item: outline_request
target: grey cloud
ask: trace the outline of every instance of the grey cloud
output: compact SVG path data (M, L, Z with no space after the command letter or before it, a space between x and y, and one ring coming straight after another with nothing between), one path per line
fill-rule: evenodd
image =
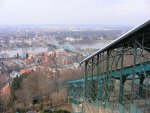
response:
M150 17L150 9L148 3L150 2L147 0L0 0L1 5L0 12L0 24L106 24L111 25L120 24L124 25L129 24L133 24L134 25L146 20Z

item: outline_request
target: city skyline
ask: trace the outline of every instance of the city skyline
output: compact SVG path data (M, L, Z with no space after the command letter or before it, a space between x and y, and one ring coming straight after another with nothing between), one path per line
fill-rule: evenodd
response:
M123 25L135 26L146 21L150 18L150 11L149 4L150 6L150 1L146 0L121 0L123 1L117 0L85 0L41 0L0 0L0 25L26 25L34 24L32 25L39 24L37 25L44 24L64 24L71 25L69 24L88 25L104 25L108 26L115 25Z

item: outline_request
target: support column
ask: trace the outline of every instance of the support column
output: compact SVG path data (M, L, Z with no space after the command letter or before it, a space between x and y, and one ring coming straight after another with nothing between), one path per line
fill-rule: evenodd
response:
M88 62L86 60L85 65L85 69L84 82L84 99L86 99L87 98L86 93L86 88L87 76L87 68Z
M111 75L109 73L109 66L110 68L109 62L110 58L109 60L110 52L108 49L107 54L107 62L106 60L107 64L106 63L107 67L107 72L106 70L107 75L105 79L106 91L106 99L109 99L110 92L108 88L110 85Z
M135 69L137 60L137 44L136 39L135 37L134 41L133 45L134 43L134 47L133 50L134 48L134 53L133 66L132 80L131 90L131 94L130 101L132 104L134 99L135 93L135 87L134 89L135 81L135 77L136 73Z
M94 82L94 78L93 80L94 73L93 75L94 65L94 57L92 57L92 70L91 68L92 74L92 85Z
M122 44L121 58L121 67L120 80L120 86L119 99L119 103L122 104L123 104L124 96L123 98L124 94L124 84L126 80L125 74L124 76L123 73L124 59L124 47Z
M123 104L124 96L123 98L124 94L124 84L126 80L126 77L124 76L123 75L120 81L120 89L119 102L121 104Z
M107 76L109 72L109 66L110 68L109 61L110 51L107 51Z
M91 92L92 92L91 96L92 100L95 100L96 98L96 94L97 94L95 90L96 90L95 80L96 81L95 79L94 81L94 65L95 61L93 60L95 60L93 56L92 59L92 70L91 68L92 74L92 83L91 81L89 86L91 87Z
M97 99L99 96L99 80L98 82L99 79L98 78L100 75L99 76L100 70L99 66L100 68L99 61L99 53L97 56L97 66L96 64L97 68L97 74L96 87L97 88L96 97Z
M139 91L138 95L141 99L143 97L142 93L143 95L143 82L145 78L144 75L139 75L139 81L140 79L139 84Z

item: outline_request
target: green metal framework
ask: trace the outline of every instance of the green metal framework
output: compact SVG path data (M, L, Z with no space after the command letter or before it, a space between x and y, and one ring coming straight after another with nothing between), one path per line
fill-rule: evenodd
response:
M150 20L144 24L123 36L112 43L105 48L97 52L83 61L85 65L85 75L84 79L77 80L68 82L68 95L73 99L74 99L80 103L82 98L86 102L93 104L97 106L102 106L109 109L113 110L117 110L121 113L150 113Z

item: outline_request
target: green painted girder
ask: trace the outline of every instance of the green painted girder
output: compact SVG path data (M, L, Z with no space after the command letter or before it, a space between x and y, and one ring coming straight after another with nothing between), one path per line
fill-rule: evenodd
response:
M76 87L76 86L73 85L75 84L71 85L71 88L69 85L68 90L68 96L70 96L76 98L83 97L83 88L80 86Z
M81 79L75 80L74 80L66 82L67 84L71 84L78 83L78 84L84 82L84 78Z
M70 99L71 103L78 104L80 104L81 103L79 99L72 97Z
M110 72L110 73L112 76L112 77L116 78L120 78L121 74L122 71L122 75L127 76L128 76L128 79L131 79L133 77L128 75L132 75L134 70L136 72L134 73L141 74L145 72L149 72L150 70L150 62L146 62L148 63L141 64L137 64L135 67L135 68L132 66L126 67L122 69L119 69L115 71Z
M122 69L118 69L114 71L110 71L106 73L105 71L105 73L101 73L93 76L93 80L97 81L95 80L97 80L97 76L99 77L99 81L98 82L102 84L103 80L104 79L109 76L109 77L117 79L120 79L121 75L122 72L122 75L126 76L128 80L132 79L133 74L134 72L138 74L143 74L145 72L150 72L150 62L146 62L148 63L140 64L136 65L135 68L132 66L126 67ZM83 96L83 85L85 81L84 79L80 79L78 80L68 81L67 83L69 94L68 96L72 96L74 98L79 99L77 98L82 98ZM88 75L87 80L88 81L86 86L88 89L88 84L92 83L92 79L90 75L89 77ZM91 93L89 92L86 93L91 95ZM104 92L103 91L102 88L100 91ZM105 89L104 90L105 92Z
M112 77L110 78L120 79L121 75L122 72L122 75L127 76L127 79L132 79L133 72L135 71L135 73L140 74L144 73L145 72L150 72L150 62L146 62L148 63L141 64L137 64L135 67L135 68L132 66L126 67L122 69L112 70L114 71L109 71L109 73L107 72L102 73L94 75L93 77L93 80L97 80L97 76L101 76L101 78L105 78L107 76ZM83 77L82 79L69 81L67 83L68 85L75 84L80 85L78 84L83 84L85 80L84 79ZM87 81L91 81L92 79L90 76L87 78Z

